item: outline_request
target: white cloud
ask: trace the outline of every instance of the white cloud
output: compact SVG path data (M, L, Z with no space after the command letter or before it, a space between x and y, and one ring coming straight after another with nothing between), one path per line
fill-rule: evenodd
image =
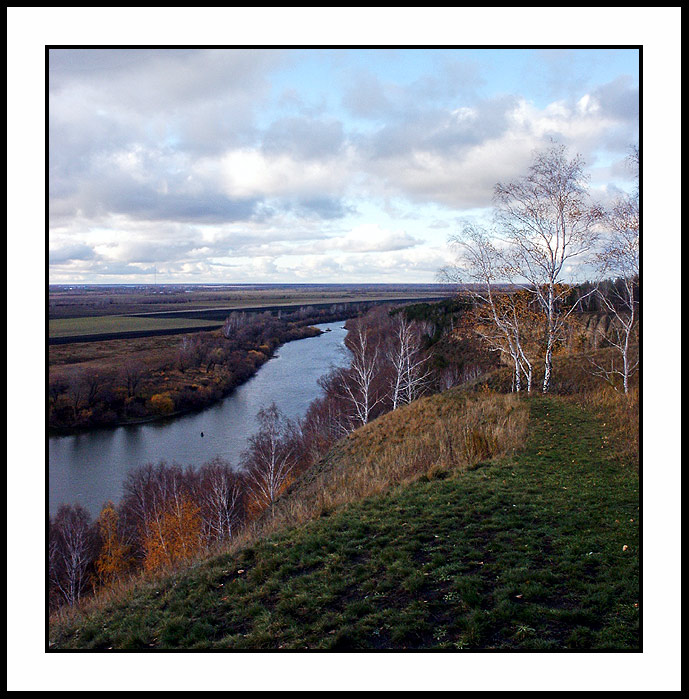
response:
M422 242L401 230L387 230L374 223L366 223L355 227L343 236L328 238L317 242L316 248L323 251L334 250L357 252L376 252L397 250L412 247Z
M341 161L332 159L303 161L286 154L268 155L256 149L238 149L227 152L217 162L202 161L195 169L206 177L217 174L221 180L223 190L229 197L249 197L258 196L267 197L305 195L320 193L341 193L347 185L348 168Z
M368 185L382 192L393 193L422 202L436 202L459 210L490 205L495 184L512 178L524 172L530 162L534 150L546 146L551 137L571 147L573 151L582 152L589 161L593 160L598 149L607 147L611 137L615 138L620 125L619 120L599 109L596 102L586 94L577 104L558 100L540 109L524 98L518 101L506 112L503 131L458 150L441 150L425 147L423 143L410 144L409 148L390 157L371 160L368 164ZM472 120L478 118L470 110L461 115L461 120ZM634 142L636 135L633 130L626 129L628 142Z

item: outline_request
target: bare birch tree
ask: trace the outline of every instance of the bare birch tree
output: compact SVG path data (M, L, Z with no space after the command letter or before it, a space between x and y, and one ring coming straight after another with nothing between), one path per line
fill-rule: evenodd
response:
M438 372L437 377L437 385L440 391L448 390L456 386L478 379L483 372L479 366L475 365L469 365L462 368L455 364L451 364Z
M311 461L315 462L325 454L334 442L348 434L353 429L346 413L346 408L338 390L340 379L338 372L333 371L319 379L318 383L324 393L324 397L313 401L301 423L300 429L304 446L310 456Z
M231 539L241 522L242 516L244 488L241 476L232 470L231 466L218 458L203 465L198 473L198 498L201 509L204 535L208 543Z
M565 309L564 304L568 291L563 275L571 273L569 267L592 251L597 239L597 223L602 215L600 209L590 203L583 160L579 155L569 160L565 146L555 145L536 154L527 174L509 183L498 183L495 188L496 219L510 247L509 263L511 275L533 294L542 308L546 318L543 393L549 392L554 348L568 316L575 308Z
M291 425L274 403L267 408L261 409L258 414L259 430L249 440L249 446L241 457L241 465L246 474L247 486L259 506L268 507L272 505L288 483L296 463L296 456L290 436Z
M246 325L248 320L248 315L244 312L233 311L225 320L222 330L223 337L230 339L237 335L240 329Z
M527 331L524 320L523 301L516 295L499 289L500 282L504 283L508 275L508 268L503 255L494 245L488 232L480 226L466 225L461 233L450 238L450 243L457 253L458 263L454 266L446 267L440 271L440 279L451 283L470 284L468 292L475 302L479 324L477 328L478 334L495 350L509 357L513 366L515 391L520 392L522 375L526 378L527 392L531 392L533 369L523 338Z
M401 405L410 403L420 395L427 383L430 375L428 364L429 357L422 352L420 332L413 322L406 319L403 312L397 314L393 326L393 333L391 345L386 352L387 358L393 369L390 391L393 411Z
M621 369L616 367L614 360L609 368L592 361L598 373L614 386L613 375L621 377L625 394L629 389L629 380L639 366L638 357L632 357L632 339L638 320L638 293L640 282L639 247L639 229L640 217L638 179L639 151L635 147L627 160L635 170L637 185L633 193L618 199L606 214L604 222L609 230L602 251L597 257L598 267L601 277L612 277L613 283L605 286L605 291L599 285L597 292L604 306L612 317L611 327L606 335L606 341L616 349L621 358Z
M382 400L382 396L377 395L374 384L378 374L380 357L381 353L379 344L371 341L368 330L360 320L354 323L348 339L348 347L352 354L351 364L348 370L342 371L339 390L349 406L351 420L353 428L363 425L370 421L372 412Z
M93 532L88 512L79 505L71 506L63 505L59 509L49 528L49 575L51 583L69 605L75 604L86 590L89 580L89 568L93 562L95 550Z

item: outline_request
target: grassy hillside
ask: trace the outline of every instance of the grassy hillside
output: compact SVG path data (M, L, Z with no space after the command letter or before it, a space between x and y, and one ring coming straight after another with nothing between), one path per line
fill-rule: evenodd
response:
M481 414L460 392L448 392L388 415L347 438L284 499L271 535L250 537L237 549L154 582L143 583L54 622L51 629L51 648L165 648L478 649L638 649L638 626L638 475L634 467L620 462L602 420L567 398L541 397L518 401L508 395ZM368 492L352 474L362 471L375 481L375 464L387 463L387 471L403 461L407 464L386 481L382 474ZM506 407L520 419L495 426ZM435 433L439 439L426 445L427 459L417 447ZM469 422L452 422L462 410L473 415ZM521 448L511 455L506 445L521 438ZM309 508L295 508L296 501L311 501ZM350 492L338 500L336 494L346 485ZM522 436L528 411L528 440Z

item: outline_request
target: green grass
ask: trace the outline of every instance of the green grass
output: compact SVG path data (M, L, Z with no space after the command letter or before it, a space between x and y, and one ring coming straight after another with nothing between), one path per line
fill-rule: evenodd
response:
M462 473L437 470L438 480L429 478L347 506L308 524L292 528L235 553L213 558L160 582L137 586L118 601L96 606L90 613L52 625L52 648L198 648L269 649L275 648L368 649L639 649L638 473L617 460L600 421L567 399L530 398L529 438L523 450L510 460L482 464Z
M140 317L111 315L113 316L106 316L54 319L49 319L49 337L53 338L71 336L104 334L113 334L134 331L143 331L207 327L215 327L219 325L218 321L208 321L195 319Z

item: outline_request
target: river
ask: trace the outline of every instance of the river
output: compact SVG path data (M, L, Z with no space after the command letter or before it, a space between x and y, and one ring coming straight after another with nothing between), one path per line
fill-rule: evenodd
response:
M276 356L261 367L256 375L220 402L202 411L158 422L95 430L75 435L49 437L49 509L52 516L61 503L81 504L95 517L105 501L119 502L123 481L128 471L146 463L162 461L199 466L218 455L236 465L249 437L256 431L258 411L274 402L289 419L297 419L304 415L310 403L322 394L317 380L335 366L346 366L349 362L348 352L344 347L344 321L316 326L327 332L317 337L293 341L278 348Z

